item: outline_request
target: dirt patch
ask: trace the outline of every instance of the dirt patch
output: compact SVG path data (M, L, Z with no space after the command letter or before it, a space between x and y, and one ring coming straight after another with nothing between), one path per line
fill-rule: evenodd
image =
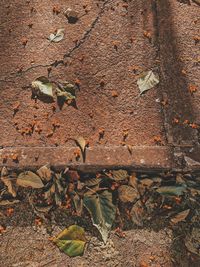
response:
M150 230L132 230L126 232L126 237L122 239L113 234L112 234L106 246L95 237L93 237L87 247L86 253L83 257L79 257L72 259L62 253L48 240L49 236L44 229L35 229L32 227L9 227L7 232L1 238L0 245L1 243L1 261L4 267L11 267L24 266L37 267L48 266L52 267L61 266L73 266L77 267L80 266L85 267L89 266L102 267L104 266L109 267L119 266L120 267L128 266L132 267L141 266L145 263L152 267L156 267L160 266L165 267L171 267L172 265L170 259L170 248L172 240L172 234L170 230L164 230L157 232ZM62 230L57 226L55 232Z

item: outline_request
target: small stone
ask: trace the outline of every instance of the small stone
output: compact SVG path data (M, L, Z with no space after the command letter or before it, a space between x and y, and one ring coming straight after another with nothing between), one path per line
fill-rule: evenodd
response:
M74 24L78 21L79 17L78 19L78 13L77 12L72 10L73 9L68 8L65 12L64 14L67 18L69 23Z

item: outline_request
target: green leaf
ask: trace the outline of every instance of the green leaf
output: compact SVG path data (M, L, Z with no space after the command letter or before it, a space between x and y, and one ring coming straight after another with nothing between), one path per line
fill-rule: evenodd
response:
M38 188L43 188L44 186L44 185L42 181L39 176L34 173L30 171L28 171L20 173L18 177L16 182L19 186L26 187L30 187L40 189Z
M53 239L53 241L59 248L62 251L66 254L71 257L79 256L83 255L85 245L86 241L84 229L83 228L76 225L72 225L61 232L58 236Z
M90 214L92 218L93 224L99 231L101 235L104 242L105 244L107 241L107 239L113 223L115 218L116 210L116 208L112 201L112 195L111 193L107 191L102 191L104 192L93 194L94 195L89 194L89 195L85 194L83 201L85 207L86 207Z
M55 34L51 33L53 34L50 34L49 38L50 42L60 42L64 37L64 29L58 29Z
M112 178L116 181L121 181L127 179L129 176L127 171L125 170L119 169L121 170L116 170L110 171L110 172L112 176L113 177L108 176L111 178Z
M163 186L157 189L155 190L162 195L171 196L179 196L183 195L186 190L186 187L184 186Z
M53 98L53 88L52 83L50 83L48 79L46 77L42 76L36 79L36 80L32 82L33 93L37 95L37 96L41 96L41 95Z
M148 90L152 88L159 83L159 77L157 73L154 74L152 70L149 71L145 72L144 72L140 77L137 82L137 84L140 90L140 94L141 94Z

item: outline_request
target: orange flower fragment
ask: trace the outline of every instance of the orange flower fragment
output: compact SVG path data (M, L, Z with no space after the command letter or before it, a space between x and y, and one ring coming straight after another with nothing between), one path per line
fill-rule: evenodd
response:
M189 90L191 94L195 93L197 90L197 86L192 84L190 85L189 86Z
M42 222L40 218L36 218L35 221L35 225L40 226L42 225Z
M148 31L144 31L143 33L144 37L148 38L150 41L152 38L152 34Z
M28 39L24 37L21 39L21 41L23 46L25 47L28 41Z
M112 97L115 97L113 98L118 97L118 92L115 90L114 89L111 93Z
M54 6L53 9L53 13L57 15L61 12L60 7L56 6Z
M6 227L5 227L1 225L0 226L0 235L4 233L5 231L6 233Z
M81 155L80 149L78 148L74 150L74 154L76 159L79 159Z
M197 36L197 35L193 37L193 40L195 41L195 45L196 44L200 42L200 36Z
M8 216L9 217L13 215L14 211L14 209L12 208L8 208L6 211L6 216Z
M13 105L13 110L15 114L19 109L20 103L20 102L19 101L17 102Z
M175 118L173 119L173 123L178 124L179 123L179 119Z
M193 123L189 124L189 126L193 129L198 129L199 127L197 124Z

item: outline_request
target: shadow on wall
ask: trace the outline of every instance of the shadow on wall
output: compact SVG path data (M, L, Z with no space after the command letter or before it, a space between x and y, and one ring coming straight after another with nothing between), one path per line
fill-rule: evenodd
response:
M161 81L162 96L167 100L167 104L164 108L166 126L166 130L168 134L168 142L174 145L189 146L194 144L196 137L196 131L187 125L184 125L183 122L187 120L191 122L195 120L191 102L191 97L190 93L188 89L188 81L186 76L182 72L184 67L180 59L180 54L176 45L177 41L176 30L173 23L173 14L171 4L171 0L161 0L157 1L157 5L155 8L156 17L155 20L155 26L157 29L157 39L159 46Z

